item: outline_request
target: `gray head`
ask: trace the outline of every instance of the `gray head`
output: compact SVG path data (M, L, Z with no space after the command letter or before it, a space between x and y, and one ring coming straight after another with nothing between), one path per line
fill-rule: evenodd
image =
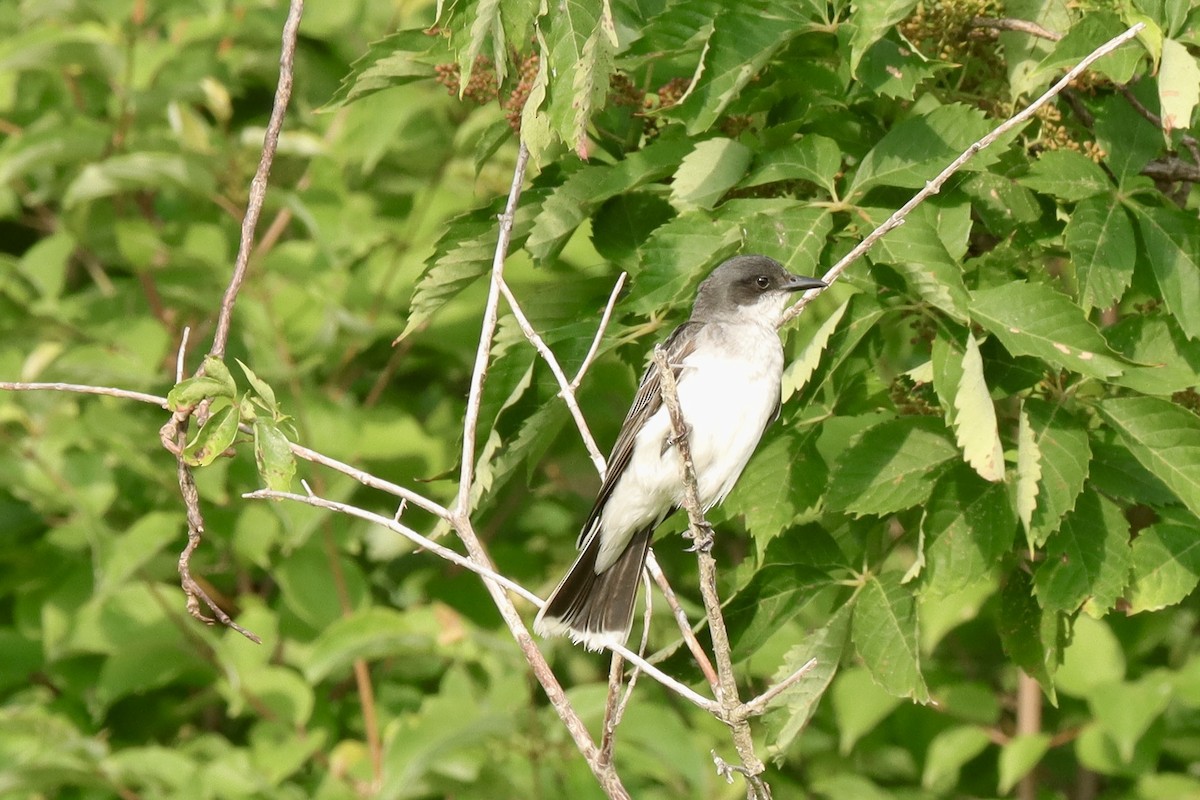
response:
M731 258L720 265L700 284L691 319L697 321L737 318L746 318L772 326L796 291L825 287L825 283L815 278L792 275L778 262L768 257L759 255L743 255Z

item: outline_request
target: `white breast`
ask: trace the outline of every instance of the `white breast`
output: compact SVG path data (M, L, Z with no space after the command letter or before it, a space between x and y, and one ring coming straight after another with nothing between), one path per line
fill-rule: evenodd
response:
M705 325L697 349L686 358L677 382L681 411L691 428L690 443L701 503L706 509L726 498L748 462L779 400L783 355L776 331L767 325ZM601 518L603 544L596 571L602 571L614 561L635 531L661 520L671 507L683 505L678 448L662 449L672 430L665 405L646 422L636 439L630 462L606 503Z

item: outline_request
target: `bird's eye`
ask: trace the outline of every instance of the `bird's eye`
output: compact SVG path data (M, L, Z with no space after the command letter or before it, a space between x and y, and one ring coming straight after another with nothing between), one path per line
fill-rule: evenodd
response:
M755 283L759 289L765 290L770 287L770 281L768 277L761 275L755 278Z

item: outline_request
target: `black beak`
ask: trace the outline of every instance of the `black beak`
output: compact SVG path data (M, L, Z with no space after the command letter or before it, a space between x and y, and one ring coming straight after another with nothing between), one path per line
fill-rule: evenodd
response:
M792 275L782 287L786 291L793 292L812 289L825 288L827 284L816 278Z

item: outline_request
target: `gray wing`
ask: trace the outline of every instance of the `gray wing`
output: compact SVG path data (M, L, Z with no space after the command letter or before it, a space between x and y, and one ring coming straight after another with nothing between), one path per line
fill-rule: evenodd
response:
M576 547L581 547L588 533L592 531L613 489L624 473L631 458L637 434L645 422L653 416L662 405L659 371L656 362L652 359L641 379L637 393L624 421L609 457L606 476L600 487L596 500L579 536ZM703 323L687 322L674 330L663 345L666 352L666 359L676 377L680 374L682 361L696 348L696 334Z

